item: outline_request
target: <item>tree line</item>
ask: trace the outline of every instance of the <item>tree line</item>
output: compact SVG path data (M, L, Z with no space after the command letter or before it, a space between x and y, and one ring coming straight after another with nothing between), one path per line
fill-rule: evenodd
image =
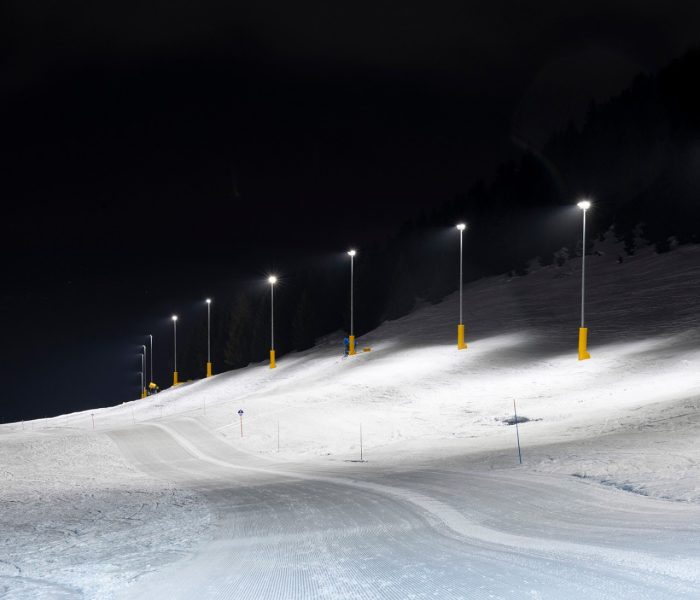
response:
M392 239L357 250L355 324L359 336L382 323L408 314L419 301L436 303L458 288L458 235L453 226L460 220L470 224L464 236L465 281L499 273L526 275L529 263L536 258L541 265L560 264L581 253L580 213L572 207L583 196L595 202L589 214L589 242L612 227L629 255L634 253L640 237L663 253L676 243L698 243L700 234L700 88L694 84L700 69L700 49L694 49L654 75L640 74L624 92L602 104L591 103L582 126L571 124L553 135L542 149L525 149L519 159L502 163L490 181L480 180L451 200L406 222ZM342 338L349 328L349 264L321 266L286 273L276 290L275 318L277 355L309 349L319 337L334 334L342 353ZM217 300L212 323L212 350L216 371L237 368L265 359L269 348L269 287L261 285L260 289L234 292ZM201 377L206 359L206 315L191 329L181 369L185 377Z

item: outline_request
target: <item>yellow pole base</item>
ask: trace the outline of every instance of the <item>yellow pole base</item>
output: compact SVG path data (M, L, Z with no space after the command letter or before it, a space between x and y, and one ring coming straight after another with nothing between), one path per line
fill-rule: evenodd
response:
M147 393L145 387L142 391L141 398L143 399L147 397Z
M211 377L212 375L212 364L211 362L207 362L206 367L206 377Z
M176 371L174 371L173 376L173 386L179 385L178 384L178 372Z
M350 334L349 339L349 355L354 355L356 354L355 345L355 336Z
M462 324L458 324L458 349L460 350L465 349L469 346L465 343L465 334L464 325Z
M272 369L276 368L275 355L275 350L271 349L270 352L270 368Z
M579 361L583 360L590 359L590 355L587 350L587 328L579 328L578 358Z

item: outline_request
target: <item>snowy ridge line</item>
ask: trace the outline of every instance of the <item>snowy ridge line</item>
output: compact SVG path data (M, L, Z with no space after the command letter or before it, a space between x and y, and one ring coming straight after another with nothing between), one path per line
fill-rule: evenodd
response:
M332 476L322 476L262 467L241 466L206 454L184 437L166 425L154 423L150 425L167 433L186 451L196 458L221 467L309 481L315 481L351 487L389 496L416 506L436 519L453 532L460 536L479 541L490 545L494 544L539 553L549 558L559 560L582 558L594 561L604 560L614 565L660 574L693 583L700 583L700 559L669 560L649 554L576 543L529 537L507 533L480 525L471 521L461 513L445 503L425 495L396 487Z

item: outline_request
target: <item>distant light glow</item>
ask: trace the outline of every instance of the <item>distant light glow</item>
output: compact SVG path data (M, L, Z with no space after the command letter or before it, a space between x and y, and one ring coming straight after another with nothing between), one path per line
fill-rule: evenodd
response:
M272 285L274 285L277 281L277 277L275 276L271 276L268 278L268 282Z
M173 321L177 321L178 319L177 315L173 315L172 318Z
M212 300L209 298L207 298L206 301L207 304L211 304Z
M587 200L583 200L579 202L578 202L577 206L581 209L584 210L588 210L591 206L591 202Z
M466 224L464 223L460 223L456 225L456 228L460 231L464 231L466 228Z
M347 252L347 253L349 256L354 257L356 255L356 251L353 249L352 249Z

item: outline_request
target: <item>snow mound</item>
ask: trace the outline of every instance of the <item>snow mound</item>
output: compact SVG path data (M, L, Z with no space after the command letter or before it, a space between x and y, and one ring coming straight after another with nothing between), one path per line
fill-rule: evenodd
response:
M648 250L619 262L611 251L587 259L587 322L591 360L577 361L581 261L571 260L562 267L544 267L522 278L492 277L464 286L467 350L456 350L457 294L384 325L357 341L373 350L343 359L342 339L327 339L311 350L282 357L273 371L264 362L165 391L156 396L108 408L0 427L0 498L4 535L0 541L0 590L6 597L73 598L89 588L91 598L110 598L114 590L191 552L193 544L207 535L210 513L197 493L184 491L158 478L154 465L140 464L141 472L128 465L114 443L122 438L148 449L159 435L174 445L173 431L205 431L218 441L212 447L212 470L218 465L215 448L230 448L259 462L294 463L312 471L340 467L411 474L417 469L485 472L517 468L533 477L558 476L630 496L642 495L674 505L700 503L700 314L700 247L686 246L659 256ZM185 436L175 452L161 458L175 472L195 458ZM513 399L517 405L524 465L519 467L513 422Z

